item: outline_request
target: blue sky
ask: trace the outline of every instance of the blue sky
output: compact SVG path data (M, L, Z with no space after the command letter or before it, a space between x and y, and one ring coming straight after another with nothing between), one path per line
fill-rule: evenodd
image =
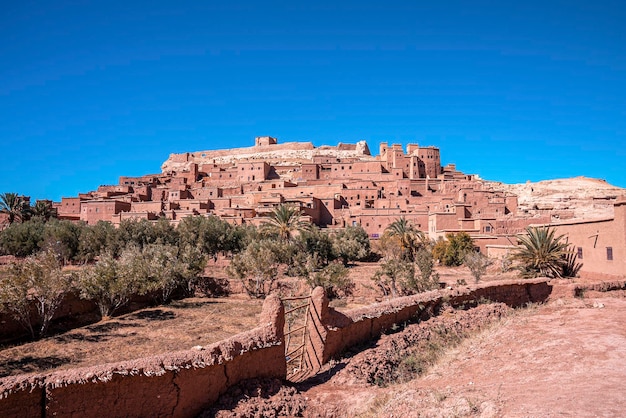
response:
M59 199L117 182L119 176L155 173L170 153L252 145L255 136L272 135L283 141L311 141L316 145L367 140L373 152L381 141L406 144L412 142L441 147L442 163L454 162L461 171L511 183L583 175L602 179L626 188L626 150L626 7L618 1L523 1L506 5L499 1L414 1L217 2L103 1L5 2L0 11L0 192L14 191L37 198Z

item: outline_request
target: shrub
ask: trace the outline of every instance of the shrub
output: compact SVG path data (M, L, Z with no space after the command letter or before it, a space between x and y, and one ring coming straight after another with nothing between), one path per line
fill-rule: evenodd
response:
M349 271L342 263L334 262L315 272L311 272L307 278L307 282L312 289L318 286L323 287L329 299L338 298L344 296L349 296L352 292L354 288L354 283L349 277Z
M359 225L357 226L349 226L344 229L339 231L331 236L333 253L335 257L341 259L346 266L351 261L359 260L368 256L370 252L370 241L367 232Z
M129 302L132 295L139 294L145 294L150 288L150 283L142 280L144 267L140 257L140 250L136 247L131 247L123 251L119 259L115 259L111 253L102 254L94 265L88 266L82 269L79 274L77 284L81 297L85 299L91 299L95 301L103 319L109 318L120 308Z
M472 275L476 283L478 283L483 275L486 273L487 269L493 262L492 260L482 254L478 252L468 252L464 258L464 264L469 268Z
M555 236L555 229L544 227L526 227L526 234L518 237L520 246L513 255L513 258L520 263L519 268L523 277L536 277L540 275L547 277L561 277L563 272L563 267L566 262L565 258L568 252L568 245L564 240L564 235Z
M48 330L50 323L62 300L71 288L71 276L63 273L59 262L52 252L46 251L35 256L27 257L23 262L10 265L9 269L0 278L0 308L7 311L30 333L33 338L44 336Z
M278 275L278 268L280 264L280 249L276 242L269 240L260 240L262 241L253 242L243 251L239 254L235 255L227 269L227 272L230 277L239 279L247 293L252 297L261 298L265 296L271 289Z
M415 271L413 263L400 259L389 259L382 262L378 271L377 270L372 278L381 289L384 295L390 295L396 298L402 289L403 290L415 280Z
M450 233L446 234L446 240L439 239L436 243L433 249L433 253L437 260L447 266L458 266L462 265L466 254L474 249L473 241L469 235L463 231L459 233Z
M36 253L42 246L44 238L44 223L42 219L38 218L20 223L13 223L0 232L0 248L3 253L13 255L17 257L25 257Z

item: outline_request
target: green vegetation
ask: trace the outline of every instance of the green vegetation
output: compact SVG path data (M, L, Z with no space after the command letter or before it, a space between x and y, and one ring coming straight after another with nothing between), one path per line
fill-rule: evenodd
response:
M400 218L389 225L379 242L380 250L384 259L380 262L380 267L371 278L382 291L384 295L393 297L427 291L438 287L439 276L434 272L434 260L429 243L422 232L418 230L408 221L404 218Z
M292 239L294 235L309 228L311 224L302 219L300 208L294 205L282 204L274 209L267 220L263 225L262 230L269 235L284 241L288 241Z
M323 286L331 298L349 295L354 285L348 277L347 264L370 255L369 236L359 225L328 233L303 221L298 208L287 205L278 206L262 227L234 226L214 216L194 216L185 218L174 228L166 218L153 222L146 220L123 220L116 229L109 221L89 225L54 218L49 203L39 203L32 212L35 216L29 218L17 209L17 194L5 194L6 205L15 212L13 222L0 233L0 253L24 258L1 273L0 309L11 314L35 337L44 335L55 312L64 296L71 291L96 303L103 319L114 315L135 296L148 295L158 303L168 303L175 294L192 294L196 288L202 286L198 279L210 258L216 259L219 253L233 257L227 272L231 278L239 280L251 297L261 298L276 288L276 282L283 274L301 278L312 287ZM71 264L83 266L72 274L65 274L63 267Z
M8 213L8 219L10 224L17 222L21 222L27 219L30 215L30 208L26 200L21 196L16 193L9 193L0 194L0 212Z
M0 310L7 312L12 316L27 330L33 338L45 336L48 330L50 322L65 296L71 289L71 277L63 272L59 261L51 251L47 251L34 256L27 257L23 262L11 264L8 269L0 274Z
M476 283L478 283L483 275L486 273L488 267L493 264L493 261L479 252L472 252L467 252L464 258L464 264L469 268L472 275Z
M359 260L367 257L370 253L370 241L367 232L359 225L357 226L349 226L331 235L332 245L332 256L343 261L344 265L347 266L349 262Z
M526 230L526 235L522 235L517 238L520 246L513 255L513 259L519 263L518 267L523 277L536 277L541 276L554 278L563 277L572 277L576 275L582 266L582 264L577 263L576 259L569 246L564 239L564 235L555 236L555 229L546 227L528 227Z
M386 238L396 238L399 242L399 249L401 258L412 262L415 258L415 254L419 249L425 245L426 241L424 234L420 231L409 221L402 217L401 217L389 225L385 231Z
M474 250L474 246L472 238L466 232L460 232L458 233L450 233L446 234L446 239L441 238L437 240L433 248L433 255L439 262L446 266L458 266L462 265L466 254Z

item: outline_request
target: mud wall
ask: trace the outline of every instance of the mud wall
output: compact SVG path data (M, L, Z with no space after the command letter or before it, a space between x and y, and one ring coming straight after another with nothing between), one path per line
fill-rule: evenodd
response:
M53 416L74 417L129 417L158 416L188 417L195 416L212 403L231 386L242 380L257 377L274 377L283 379L287 376L283 344L284 308L278 296L269 296L264 304L259 327L226 340L208 346L135 360L92 367L66 370L46 374L8 377L0 380L0 414L4 417L49 417Z
M351 347L376 339L386 330L390 329L396 324L400 324L436 315L442 304L447 303L453 307L474 306L482 300L505 303L510 306L517 307L530 303L546 301L552 290L552 286L544 279L520 280L499 282L494 284L480 284L463 288L438 290L395 299L385 302L341 313L328 306L328 300L325 296L322 288L315 289L312 295L309 323L309 338L307 344L307 360L313 369L317 369L323 364Z

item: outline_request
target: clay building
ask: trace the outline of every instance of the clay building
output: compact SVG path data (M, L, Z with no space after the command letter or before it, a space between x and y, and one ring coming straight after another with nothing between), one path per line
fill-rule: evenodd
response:
M275 206L286 203L298 206L306 219L324 228L338 228L360 224L373 239L380 237L389 224L401 217L407 218L434 240L451 232L465 231L472 236L480 250L486 253L499 251L515 244L515 235L531 224L550 223L550 216L532 217L525 213L518 213L518 199L514 194L493 190L477 177L460 172L453 163L441 167L440 149L411 143L404 149L398 144L380 143L378 156L372 156L365 142L316 147L308 142L280 143L275 137L256 137L254 146L246 148L192 152L171 155L162 165L162 173L135 177L120 176L118 185L101 186L95 191L65 198L54 204L60 218L85 221L90 225L102 219L116 224L125 218L155 220L163 216L175 224L186 216L200 215L204 216L215 215L235 224L261 224ZM624 202L615 205L615 219L556 224L581 249L586 271L595 273L624 271L622 252L626 245L624 235Z

